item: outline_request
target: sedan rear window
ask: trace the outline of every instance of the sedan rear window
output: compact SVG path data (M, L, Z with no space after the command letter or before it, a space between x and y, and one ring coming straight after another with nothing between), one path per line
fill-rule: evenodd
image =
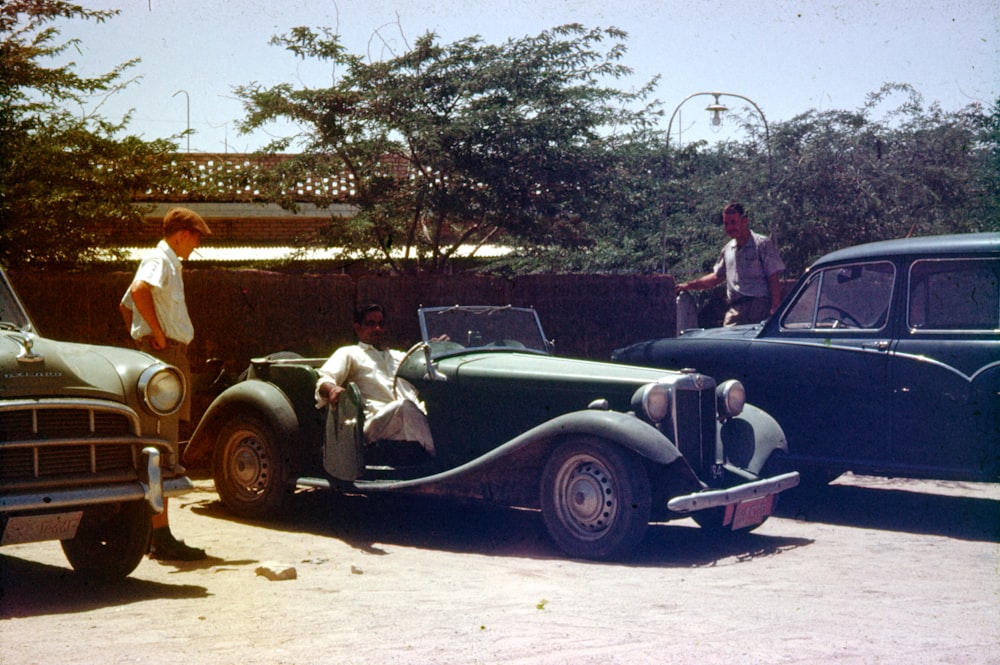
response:
M962 330L993 331L1000 330L1000 259L917 260L911 266L909 283L908 326L913 330L932 330L947 331Z

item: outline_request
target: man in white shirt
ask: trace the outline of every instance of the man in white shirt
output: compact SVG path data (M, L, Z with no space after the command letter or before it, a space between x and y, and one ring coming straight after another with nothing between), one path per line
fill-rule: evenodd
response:
M186 306L181 259L187 259L191 253L211 231L201 216L187 208L172 208L163 219L163 239L142 260L133 280L120 303L121 315L137 348L177 367L184 375L187 388L186 397L179 414L180 421L190 422L192 377L186 350L195 333ZM150 556L157 559L170 560L194 560L207 558L204 550L188 546L174 537L169 529L166 498L163 512L153 516L153 533ZM177 439L179 432L162 432Z
M318 371L319 376L316 387L317 408L329 405L334 409L348 382L356 384L365 403L365 417L364 434L367 441L374 442L386 440L418 442L430 456L434 454L434 444L423 406L413 385L401 378L394 380L399 363L404 355L401 351L388 349L384 309L379 304L369 304L358 308L355 313L353 326L359 344L338 348Z

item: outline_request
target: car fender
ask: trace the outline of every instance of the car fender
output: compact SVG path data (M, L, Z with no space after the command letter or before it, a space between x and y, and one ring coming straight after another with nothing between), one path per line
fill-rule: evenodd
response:
M718 424L717 429L718 442L725 453L725 457L730 463L759 475L773 452L777 450L788 452L786 436L780 425L770 414L751 404L746 404L741 414Z
M265 419L274 429L277 436L286 441L297 439L300 426L299 420L289 399L278 387L271 383L248 378L226 389L213 401L201 419L184 453L184 462L191 466L200 466L211 459L212 451L221 428L225 422L239 413L254 413Z
M585 410L563 414L530 429L484 455L455 468L434 475L411 481L395 481L388 486L395 489L406 489L458 480L469 474L490 466L497 461L522 452L535 456L547 454L561 441L569 437L582 435L600 437L629 449L657 464L668 465L683 456L669 439L654 427L631 414L601 410ZM376 486L383 483L360 483L366 486Z
M681 453L669 438L653 426L632 414L593 409L569 413L546 422L524 433L519 439L526 437L530 439L561 437L568 435L593 435L621 445L658 464L667 465L682 457Z

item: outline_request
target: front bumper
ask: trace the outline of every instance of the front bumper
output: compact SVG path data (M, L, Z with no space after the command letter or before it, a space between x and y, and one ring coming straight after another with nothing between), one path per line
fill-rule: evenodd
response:
M794 471L788 473L723 489L701 491L672 498L668 502L668 509L674 512L687 514L692 512L736 504L773 495L798 486L800 481L799 473Z
M186 475L163 480L160 464L161 454L157 448L150 446L143 449L145 464L141 479L133 482L108 484L91 487L73 488L18 495L0 496L0 513L78 508L94 505L144 500L154 513L162 513L164 506L164 498L183 495L193 489L193 483Z

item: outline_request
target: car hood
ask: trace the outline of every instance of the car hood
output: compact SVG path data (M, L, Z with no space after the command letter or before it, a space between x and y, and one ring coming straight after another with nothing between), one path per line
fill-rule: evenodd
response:
M25 347L26 333L5 331L0 336L0 371L2 375L0 386L0 398L85 397L108 399L125 403L125 389L116 367L116 360L123 362L126 354L136 355L136 351L56 341L32 336L30 352Z
M437 365L438 371L447 376L447 380L461 386L483 389L489 387L497 391L515 391L521 393L537 391L549 394L556 392L563 394L586 394L591 398L604 397L610 399L617 408L626 409L634 389L647 383L655 382L678 373L663 370L527 353L502 352L498 353L474 353L442 359Z
M714 377L717 381L734 376L729 370L741 364L752 342L761 332L762 326L758 324L737 326L687 330L680 336L639 342L613 351L611 359L615 362L677 370L690 368Z
M727 326L723 327L690 329L682 332L678 339L692 339L699 338L703 339L736 340L747 340L755 338L762 330L762 324L745 324L747 325Z

